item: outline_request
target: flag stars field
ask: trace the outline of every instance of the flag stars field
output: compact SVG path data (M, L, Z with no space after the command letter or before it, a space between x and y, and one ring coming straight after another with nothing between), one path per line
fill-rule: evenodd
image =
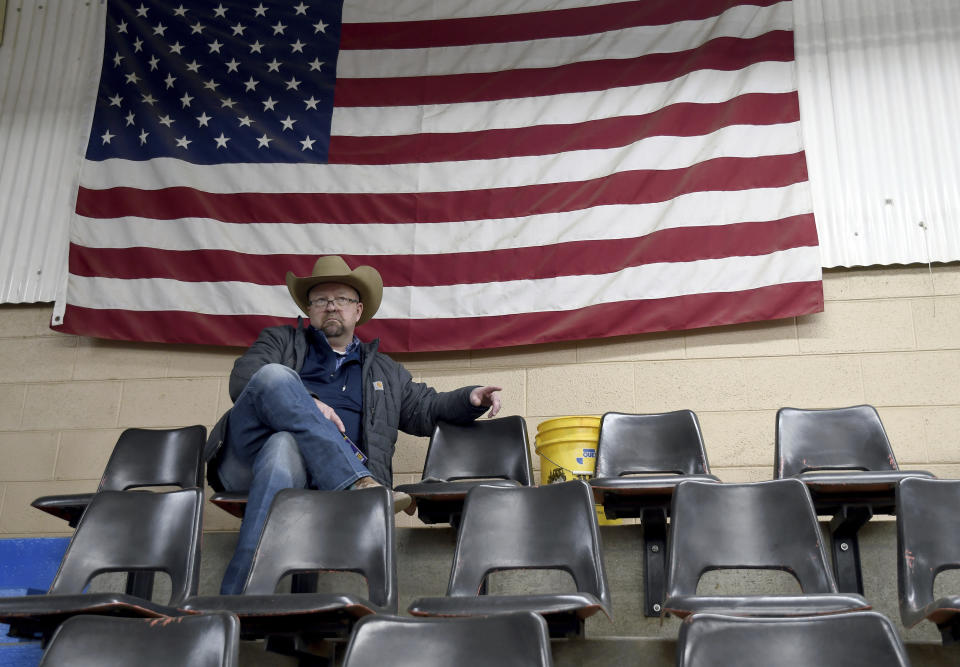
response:
M272 159L285 161L324 160L329 137L333 97L333 71L325 71L324 63L336 60L336 42L323 33L340 12L336 2L317 11L310 3L278 0L253 6L240 0L222 1L214 7L200 3L181 3L173 9L160 0L132 3L128 0L111 0L107 22L106 47L111 55L101 73L101 100L94 117L94 130L101 141L91 144L88 158L138 160L171 155L200 164L254 160ZM154 112L129 122L118 87L135 88L139 102L154 108ZM174 124L187 121L211 141L207 144L191 134L173 133ZM317 35L304 40L303 28ZM225 133L228 127L240 132L235 136ZM117 73L107 74L107 65ZM102 141L109 131L110 141Z

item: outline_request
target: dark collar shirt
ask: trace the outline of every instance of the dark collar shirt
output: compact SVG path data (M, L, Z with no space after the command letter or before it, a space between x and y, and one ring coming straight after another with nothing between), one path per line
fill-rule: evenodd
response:
M311 325L307 330L308 349L300 375L304 385L311 394L332 408L343 422L346 429L346 435L355 443L361 443L362 389L361 382L361 344L356 336L347 347L345 353L341 354L332 349L324 333Z

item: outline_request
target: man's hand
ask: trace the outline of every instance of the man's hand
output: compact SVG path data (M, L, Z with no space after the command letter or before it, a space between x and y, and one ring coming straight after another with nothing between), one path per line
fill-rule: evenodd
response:
M341 433L345 433L345 427L342 421L333 409L333 408L314 397L313 400L324 417L332 421Z
M479 407L481 406L490 408L487 417L492 418L499 412L501 405L500 397L498 392L503 388L491 386L486 386L473 389L470 395L470 403L474 406Z

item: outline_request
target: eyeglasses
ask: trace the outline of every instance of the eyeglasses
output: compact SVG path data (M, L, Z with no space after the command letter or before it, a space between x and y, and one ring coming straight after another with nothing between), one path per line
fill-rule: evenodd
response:
M307 304L311 307L326 308L328 304L333 303L338 308L345 308L351 304L356 304L360 300L346 297L338 296L339 297L328 298L320 297L309 300Z

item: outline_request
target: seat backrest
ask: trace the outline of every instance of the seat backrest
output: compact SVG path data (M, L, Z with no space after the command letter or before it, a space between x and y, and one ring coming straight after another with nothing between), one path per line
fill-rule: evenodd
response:
M877 612L863 611L825 616L811 616L796 618L750 618L703 614L694 615L681 625L677 653L677 667L726 667L733 664L742 667L765 667L774 663L799 667L909 667L910 663L899 635L889 620Z
M137 487L164 486L176 486L182 488L203 487L203 470L201 454L206 438L206 428L198 425L173 429L149 429L133 428L127 429L121 434L106 466L98 490L125 490Z
M532 477L528 435L525 420L518 415L489 420L479 420L463 425L439 422L436 426L429 445L422 478L449 481L458 479L499 478L517 481L526 486L530 486Z
M876 409L869 404L835 409L809 409L781 408L777 414L774 475L776 479L790 477L811 470L854 470L887 471L899 469L888 439Z
M905 478L897 486L898 578L900 605L915 614L934 601L934 583L936 575L941 571L960 568L960 517L957 510L960 505L960 480L941 480L921 478Z
M467 494L447 592L451 596L476 596L488 574L500 570L531 569L554 569L568 572L573 578L578 591L593 594L609 609L610 600L601 552L599 532L593 498L589 486L582 480L537 487L501 487L477 486Z
M710 472L700 428L696 415L690 409L654 414L629 414L610 412L603 415L600 426L595 477L601 478L643 473L674 473L682 475L706 474Z
M837 586L829 568L815 512L806 486L797 479L740 484L718 484L692 481L682 482L674 493L671 510L671 531L668 549L667 597L696 594L697 585L704 572L720 569L766 569L787 571L796 577L804 593L837 593Z
M41 667L126 667L131 664L140 667L166 667L170 665L189 665L193 667L235 667L238 663L240 622L235 615L223 612L215 612L201 615L149 620L90 615L72 616L56 630L40 663Z
M446 667L452 665L459 667L485 667L491 665L502 667L550 667L552 660L546 623L541 616L530 611L481 617L459 618L407 618L367 615L356 624L343 663L343 667Z
M368 600L395 613L398 605L394 523L389 491L383 487L347 491L329 491L286 489L277 494L272 504L255 553L250 573L244 589L245 594L273 594L281 580L287 575L320 571L355 572L365 576L368 587Z
M200 489L194 488L164 493L105 491L96 493L80 520L49 590L49 594L80 594L95 576L108 572L157 571L166 573L171 578L171 605L178 605L187 597L196 593L198 583L203 495Z

